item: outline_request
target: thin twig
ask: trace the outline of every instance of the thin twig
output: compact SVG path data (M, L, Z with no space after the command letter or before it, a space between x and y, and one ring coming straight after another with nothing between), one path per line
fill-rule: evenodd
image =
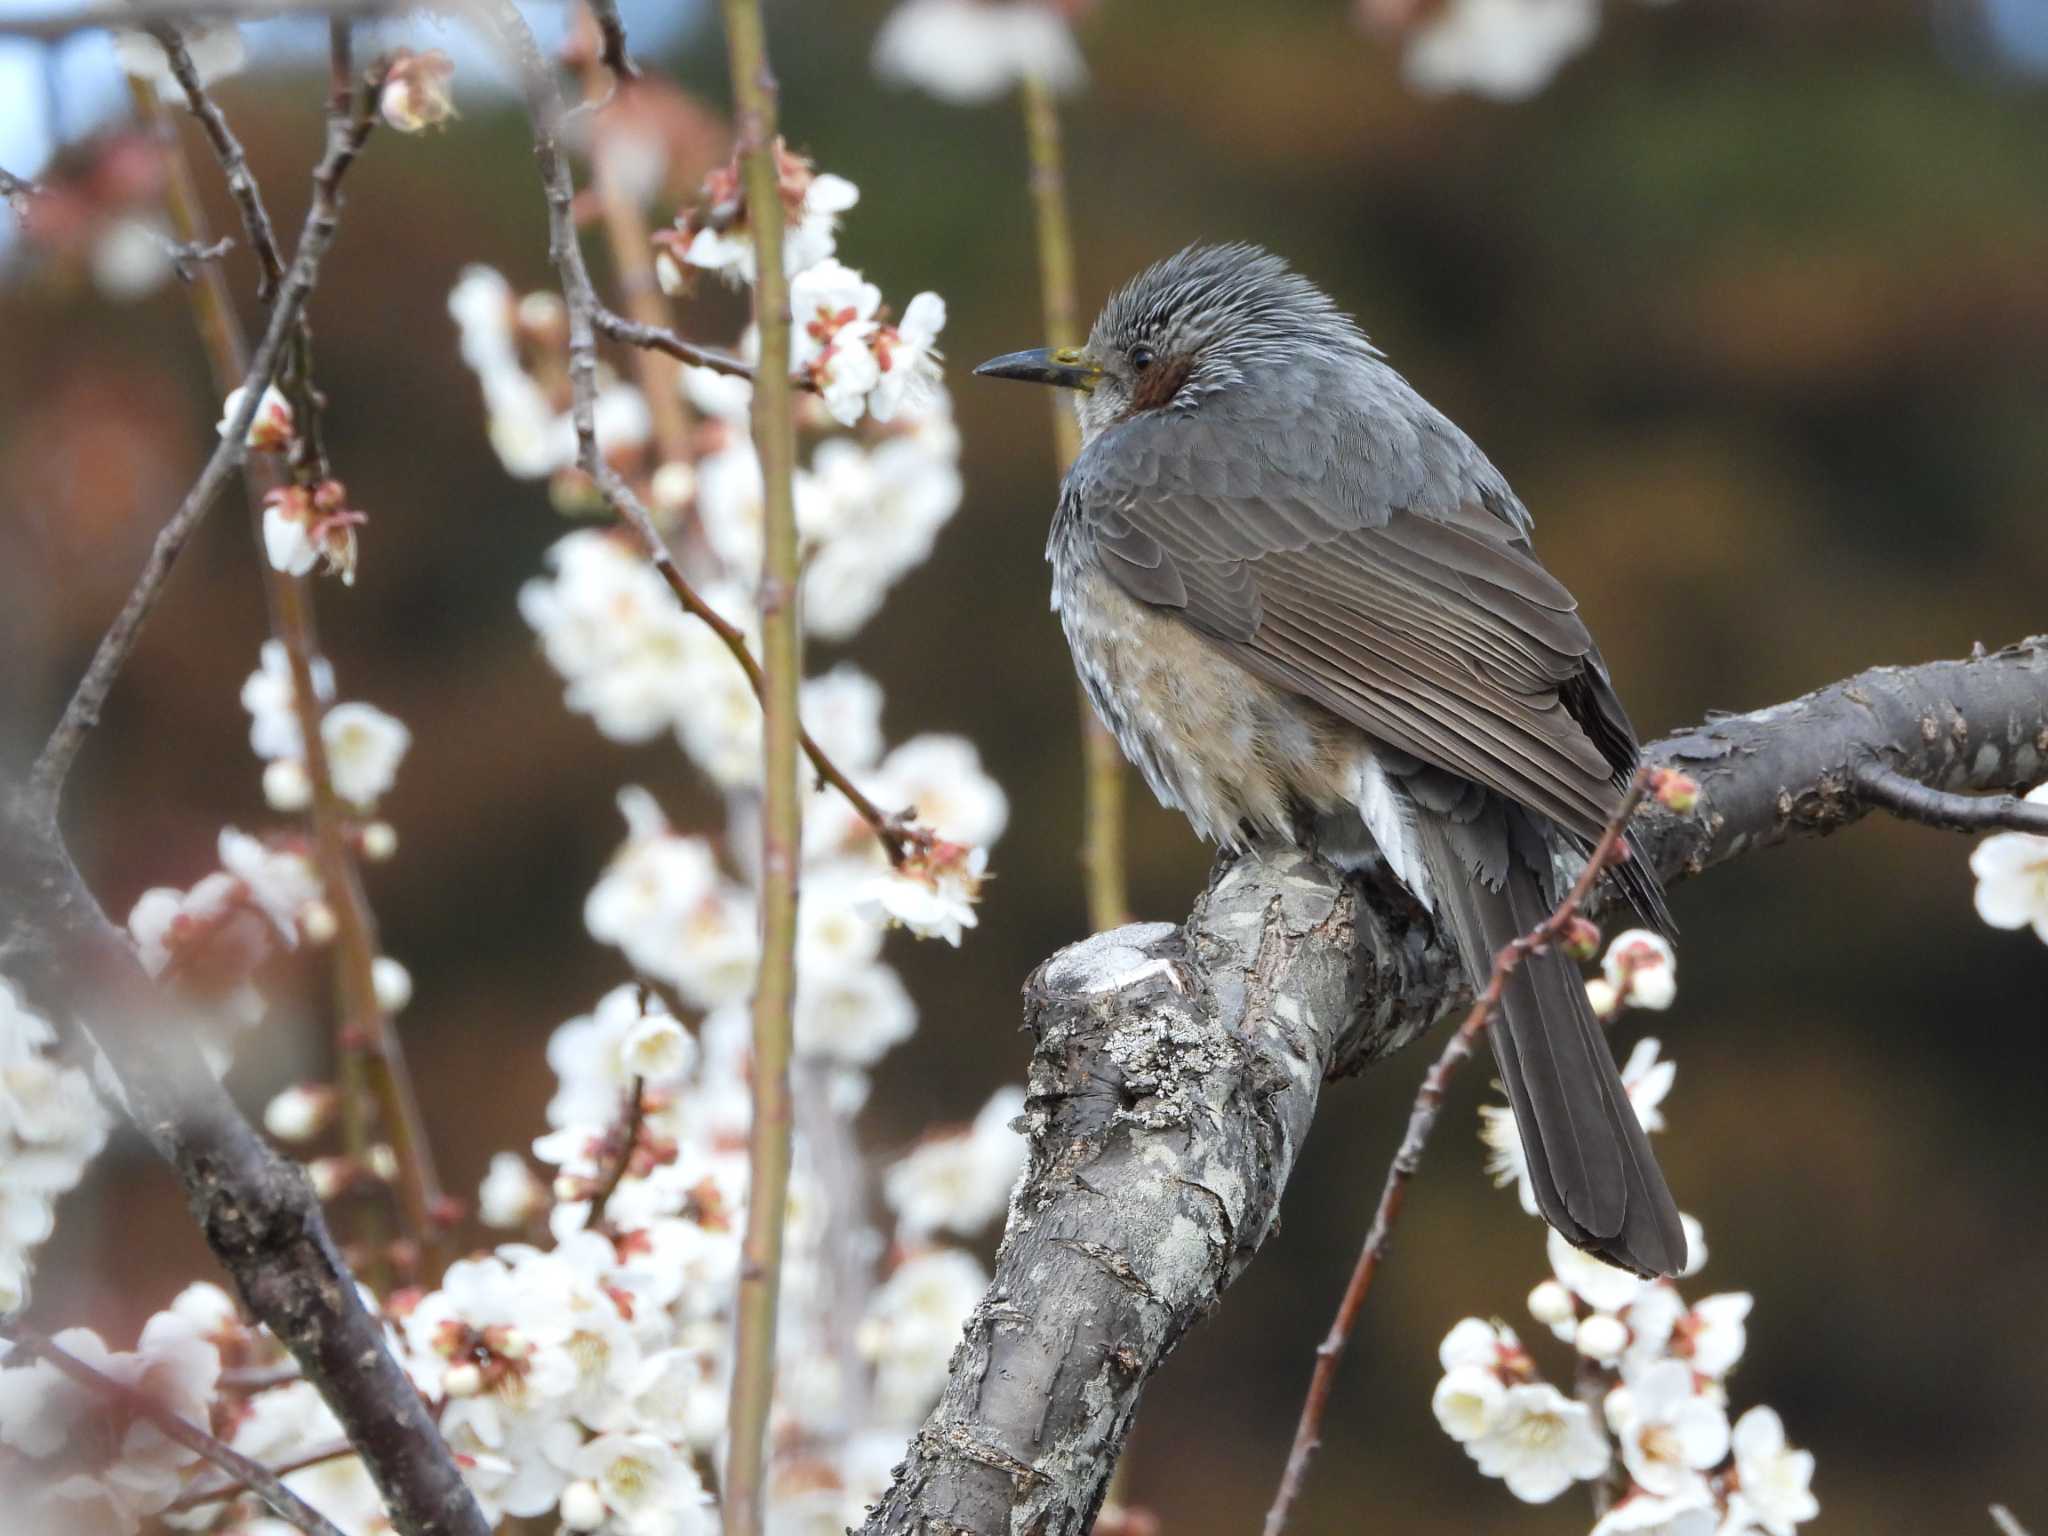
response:
M1625 828L1648 790L1651 769L1639 769L1575 882L1551 913L1535 928L1504 946L1494 959L1489 981L1426 1075L1416 1097L1404 1135L1387 1174L1380 1201L1329 1332L1321 1345L1284 1473L1264 1522L1264 1536L1279 1536L1301 1488L1308 1461L1320 1443L1322 1423L1339 1364L1404 1205L1406 1193L1440 1113L1447 1087L1458 1066L1473 1053L1502 997L1508 978L1526 956L1559 940L1584 905L1603 871L1626 856Z
M283 276L284 265L273 227L245 153L221 109L205 89L185 42L174 26L160 22L150 24L148 31L164 50L172 74L185 94L187 104L208 138L238 207L251 248L259 263L258 298L268 304Z
M619 168L619 156L609 151L609 137L617 132L616 120L600 112L591 119L590 175L601 213L612 268L634 324L658 333L667 332L668 305L656 273L651 239L643 208ZM679 364L674 357L654 347L634 347L636 376L650 413L653 444L659 463L687 462L693 458L689 409L679 385ZM624 33L614 5L592 2L580 16L581 45L574 51L580 62L586 101L597 101L622 78L617 60L632 68L624 53ZM589 32L599 33L598 47L590 47Z
M766 1520L768 1446L793 1135L791 1083L802 802L797 770L798 692L802 666L798 608L799 552L795 517L793 397L789 382L792 343L789 286L784 259L784 212L779 184L778 87L768 58L760 0L723 0L730 74L736 106L739 156L756 265L754 314L761 358L752 407L753 436L764 482L765 545L759 590L763 672L763 783L760 873L762 951L753 1000L749 1180L738 1294L723 1501L730 1536L760 1536Z
M28 791L32 804L54 808L84 738L97 722L110 690L134 649L143 626L159 600L179 554L229 476L247 457L246 435L317 278L319 264L335 235L338 184L370 129L366 120L358 132L331 144L314 181L316 190L295 257L273 305L266 330L242 379L243 397L197 481L159 532L143 568L31 770Z
M551 257L557 269L569 313L572 414L578 439L578 462L620 522L639 540L649 559L684 608L711 627L741 667L756 697L764 696L765 678L743 635L696 592L675 561L647 509L596 449L594 418L596 360L594 331L613 325L638 328L605 310L597 295L575 231L573 180L558 137L563 111L560 93L536 42L520 16L497 0L463 0L463 8L496 31L513 57L524 86L534 133L535 151L549 208ZM928 842L930 833L914 825L907 813L882 811L828 756L807 731L799 730L797 742L821 782L837 790L874 833L894 865Z
M68 1378L144 1419L170 1438L238 1479L281 1519L311 1536L343 1536L337 1527L281 1483L268 1469L173 1413L152 1398L104 1374L28 1325L13 1321L0 1330L25 1353L39 1357Z
M638 79L640 72L629 54L624 26L619 13L616 0L589 0L590 11L597 25L601 39L600 61L621 81Z
M1026 75L1021 94L1027 137L1045 327L1045 344L1056 349L1074 346L1080 341L1071 222L1067 208L1060 127L1053 93L1042 77ZM1100 933L1128 922L1128 898L1124 856L1124 802L1127 779L1121 753L1083 689L1077 692L1084 772L1084 834L1082 856L1091 928ZM1051 401L1057 467L1064 476L1080 451L1079 424L1068 399Z
M2048 835L2048 805L2032 803L2011 794L1965 795L1938 790L1917 781L1874 759L1858 766L1854 774L1857 790L1866 801L1896 817L1945 830L1968 833L2003 830Z
M622 343L663 353L682 362L732 376L754 378L757 372L756 365L728 351L687 341L670 329L629 319L598 303L593 305L590 317L597 330ZM792 382L795 387L817 387L807 379Z
M347 1440L335 1440L265 1469L272 1478L279 1479L310 1468L356 1455L354 1447ZM231 1481L196 1488L180 1496L164 1509L164 1514L180 1512L225 1501L253 1491L249 1482L239 1476Z
M2006 1506L1995 1504L1989 1507L1990 1517L2004 1536L2028 1536L2027 1530Z
M382 949L355 858L348 810L334 789L322 731L326 702L312 683L320 650L310 579L279 571L261 559L272 630L287 655L311 798L310 819L315 862L336 923L339 1060L348 1155L363 1163L370 1143L369 1101L374 1096L399 1168L398 1193L407 1224L431 1259L442 1248L448 1206L437 1177L431 1147L395 1032L375 996L374 963ZM262 197L225 115L200 81L181 39L157 34L192 113L201 123L242 216L245 233L265 273L280 259ZM346 21L331 21L327 152L314 174L315 206L326 203L338 214L341 181L374 126L378 78L355 82ZM210 272L208 283L192 292L216 380L237 377L244 343L224 279ZM181 238L203 239L206 226L179 141L168 135L165 148L172 171L167 199ZM293 339L292 373L296 425L308 436L317 434L319 395L311 379L311 329L301 312ZM263 459L252 466L249 489L259 546L262 494L279 482L272 462ZM146 118L153 112L153 96L139 86L138 103Z
M600 1230L604 1228L608 1203L631 1168L645 1116L645 1080L636 1075L631 1081L621 1115L617 1149L593 1196L585 1224L587 1229Z

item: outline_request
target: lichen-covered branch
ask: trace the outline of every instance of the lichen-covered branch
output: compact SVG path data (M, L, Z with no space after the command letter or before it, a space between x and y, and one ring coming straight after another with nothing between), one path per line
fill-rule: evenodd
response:
M1084 1533L1098 1506L1147 1380L1186 1331L1208 1314L1265 1240L1325 1080L1369 1065L1410 1042L1470 993L1452 942L1399 893L1349 884L1314 857L1283 847L1223 861L1185 924L1137 924L1069 946L1027 982L1024 1017L1037 1036L1029 1086L1030 1169L1015 1195L994 1278L954 1357L948 1386L864 1533ZM1950 793L2013 791L2048 775L2048 639L1965 660L1872 670L1784 705L1714 720L1649 748L1651 763L1683 769L1700 784L1699 808L1686 815L1651 806L1634 825L1647 854L1670 880L1796 836L1829 834L1868 813L1856 772L1870 761Z

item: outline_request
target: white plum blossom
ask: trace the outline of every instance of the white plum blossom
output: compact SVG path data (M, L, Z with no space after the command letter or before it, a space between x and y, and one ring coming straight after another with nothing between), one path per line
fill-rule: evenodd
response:
M2029 926L2043 942L2048 942L2048 837L2018 832L2000 832L1984 839L1971 854L1970 867L1976 878L1974 905L1980 918L1994 928L2015 930ZM2048 805L2048 782L2029 791L2023 799L2031 805Z
M1621 1080L1639 1121L1646 1132L1662 1131L1665 1123L1660 1107L1675 1081L1675 1062L1669 1059L1659 1059L1660 1043L1655 1037L1645 1037L1638 1041L1621 1069Z
M366 703L346 702L331 707L322 718L320 732L335 793L359 810L371 810L394 783L399 765L411 744L411 732L400 720Z
M33 1249L52 1234L57 1200L75 1185L105 1142L109 1120L83 1070L63 1065L50 1053L56 1039L52 1025L24 1003L5 979L0 977L0 1317L26 1304Z
M252 751L264 760L297 760L303 756L303 739L295 706L296 693L289 655L281 642L267 639L260 648L260 668L245 681L240 696L243 707L251 716L250 742ZM310 663L315 692L323 706L333 698L334 680L331 664L321 657Z
M1781 1419L1774 1410L1759 1405L1746 1411L1735 1424L1731 1437L1738 1487L1730 1502L1729 1536L1758 1529L1772 1536L1792 1536L1795 1526L1818 1515L1819 1505L1810 1488L1815 1463L1811 1453L1788 1448Z
M288 1144L304 1143L316 1139L332 1122L339 1103L335 1090L325 1084L294 1084L276 1094L266 1106L263 1115L263 1127L273 1138Z
M293 410L287 398L276 384L266 387L246 430L245 445L253 450L281 451L292 443L295 427ZM232 390L224 400L222 415L217 427L219 435L226 437L246 397L246 386Z
M1611 1451L1589 1408L1566 1397L1546 1383L1508 1386L1497 1418L1487 1432L1464 1443L1481 1474L1501 1478L1511 1493L1527 1503L1544 1503L1556 1498L1576 1481L1601 1476L1611 1463Z
M1574 1294L1594 1310L1615 1313L1622 1311L1641 1294L1649 1282L1573 1246L1552 1227L1546 1230L1547 1252L1554 1274Z
M1715 1536L1721 1527L1719 1512L1710 1493L1702 1486L1692 1486L1671 1497L1660 1497L1638 1490L1614 1505L1595 1525L1591 1536Z
M881 921L900 926L921 938L938 938L958 948L965 929L979 925L976 908L987 865L987 849L941 843L934 850L908 858L903 866L876 877L866 886L864 908Z
M1675 954L1668 940L1651 930L1635 929L1622 932L1611 942L1603 960L1603 975L1624 1005L1660 1011L1669 1008L1676 994Z
M1024 1111L1025 1095L1020 1087L1005 1087L992 1096L969 1128L927 1138L887 1170L883 1190L886 1202L897 1215L900 1234L911 1241L941 1230L972 1237L1005 1210L1011 1190L1024 1168L1026 1147L1010 1124Z
M936 341L947 320L945 303L936 293L920 292L909 302L900 321L894 327L882 327L873 348L881 372L868 403L868 411L877 421L890 422L905 410L918 411L927 409L941 379Z
M807 970L799 963L793 1025L797 1052L805 1056L828 1059L854 1066L869 1066L915 1031L917 1007L895 970L878 962L838 971Z
M1499 1426L1506 1408L1506 1385L1495 1370L1472 1364L1454 1366L1441 1378L1432 1397L1432 1408L1444 1432L1459 1443L1468 1443L1490 1433Z
M1007 825L1009 810L1007 795L984 770L977 748L964 737L928 733L905 742L887 755L871 787L886 805L909 809L918 821L948 841L984 848L999 840Z
M1718 1400L1696 1393L1694 1375L1684 1362L1666 1358L1630 1376L1605 1399L1606 1418L1620 1446L1622 1459L1635 1485L1657 1496L1670 1497L1697 1485L1701 1474L1718 1465L1728 1455L1730 1430L1725 1412Z
M1503 100L1521 100L1540 90L1566 61L1590 44L1599 26L1598 0L1448 0L1408 40L1404 60L1405 78L1417 89L1430 94L1463 90Z
M921 89L956 106L986 102L1011 90L1026 78L1035 78L1057 92L1070 92L1085 83L1086 73L1080 50L1064 17L1050 4L1034 0L906 0L883 22L873 50L873 67L883 80Z

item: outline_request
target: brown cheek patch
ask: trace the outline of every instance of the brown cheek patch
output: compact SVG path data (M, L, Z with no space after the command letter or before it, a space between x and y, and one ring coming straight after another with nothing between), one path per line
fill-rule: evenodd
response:
M1170 403L1190 376L1193 366L1192 358L1183 357L1159 361L1139 375L1128 415L1159 409Z

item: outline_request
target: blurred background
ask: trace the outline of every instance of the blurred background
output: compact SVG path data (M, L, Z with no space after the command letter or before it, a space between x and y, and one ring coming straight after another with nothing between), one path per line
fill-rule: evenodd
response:
M1143 264L1195 238L1253 238L1281 251L1335 294L1424 392L1484 444L1535 513L1544 557L1583 601L1643 736L1790 697L1870 665L1954 656L2040 629L2048 550L2048 77L2048 7L2039 0L1748 0L1607 7L1598 40L1527 102L1416 92L1399 49L1337 1L1108 0L1079 29L1093 78L1065 112L1084 308ZM1964 840L1881 821L1729 866L1675 896L1684 939L1675 1009L1631 1018L1680 1063L1658 1150L1683 1207L1704 1221L1712 1259L1688 1293L1746 1289L1758 1298L1732 1406L1768 1401L1817 1458L1823 1531L1983 1530L1990 1500L2048 1527L2048 1250L2043 947L1974 917ZM373 527L359 584L321 586L322 624L344 691L398 713L417 738L386 811L404 844L369 880L387 945L417 979L403 1027L449 1185L471 1191L489 1155L542 1130L546 1034L621 977L581 924L582 897L620 837L615 786L644 782L675 812L718 812L677 751L615 746L568 712L513 599L563 525L540 486L509 481L492 455L444 301L462 264L489 261L523 289L550 282L527 129L511 100L456 78L463 119L443 135L371 145L314 306L332 455ZM770 7L789 139L863 190L840 251L892 295L941 292L968 494L938 549L848 650L889 689L889 735L956 729L976 741L1013 803L979 929L960 950L894 943L926 1022L881 1069L863 1135L880 1157L1023 1075L1017 987L1036 962L1084 932L1073 680L1040 563L1055 477L1042 399L965 376L979 358L1041 340L1021 127L1013 103L963 110L877 84L864 64L885 0ZM176 283L121 301L70 265L15 252L0 328L0 764L25 763L212 438L217 402ZM1580 1498L1532 1510L1477 1475L1429 1417L1436 1341L1459 1316L1498 1312L1533 1335L1520 1300L1545 1271L1541 1229L1480 1175L1480 1071L1462 1080L1345 1367L1296 1531L1585 1530ZM1132 1447L1129 1492L1172 1532L1251 1530L1278 1474L1311 1365L1426 1060L1417 1051L1332 1087L1288 1198L1286 1228L1153 1385ZM211 868L217 827L267 820L236 694L265 627L247 519L227 500L195 541L82 763L69 802L75 848L109 911ZM89 1319L121 1337L209 1263L169 1176L126 1136L66 1204L39 1283L51 1326ZM311 70L259 69L221 86L282 228L296 229L321 131ZM1130 856L1137 916L1178 920L1205 878L1208 854L1134 782ZM635 38L643 59L720 104L723 43L700 5ZM245 1103L322 1066L319 1030L283 1024L237 1064ZM732 316L714 304L684 322L722 340ZM205 175L217 227L231 211Z

